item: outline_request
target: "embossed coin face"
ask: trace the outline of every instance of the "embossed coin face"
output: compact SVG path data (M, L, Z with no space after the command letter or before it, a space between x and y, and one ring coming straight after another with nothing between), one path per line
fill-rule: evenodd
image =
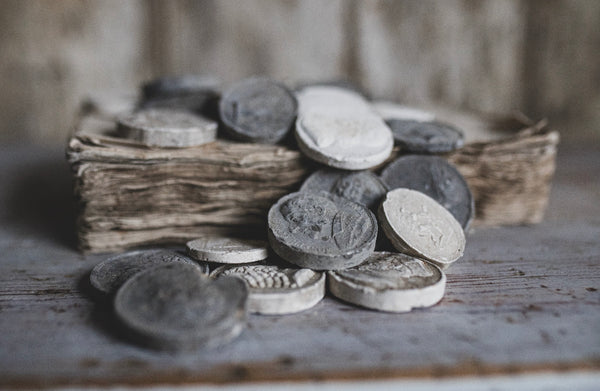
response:
M435 200L451 212L466 231L474 215L474 203L472 194L464 178L452 165L442 158L434 156L414 155L407 155L399 158L388 165L381 173L381 178L389 189L408 188L422 192Z
M388 192L379 209L379 220L385 234L397 250L429 260L442 268L446 268L461 257L464 253L465 243L464 231L458 222L444 207L428 196L418 191L402 188Z
M121 135L148 146L163 147L187 147L200 145L215 141L217 129L217 123L189 112L163 108L152 108L134 112L120 117L118 121L118 129Z
M300 190L313 192L320 191L326 191L366 206L372 210L376 210L381 199L387 191L386 187L380 179L376 175L369 171L348 172L348 171L329 169L322 169L315 172L305 180Z
M396 143L406 152L431 153L440 153L452 151L463 146L464 139L463 134L452 126L438 122L423 122L414 120L390 119L385 121L391 129Z
M415 308L432 306L441 300L444 294L446 278L443 272L436 266L428 262L404 254L385 252L375 252L364 263L349 269L328 272L329 282L329 288L333 295L348 302L368 308L384 311L397 312L407 312Z
M286 87L267 78L250 78L238 82L224 93L219 106L220 115L227 132L231 137L244 141L267 143L275 143L282 139L291 128L297 113L297 101L292 92Z
M156 250L147 250L133 251L113 256L96 265L90 273L90 282L93 287L104 294L114 294L121 285L132 276L144 270L157 265L166 264L177 262L189 264L199 269L201 273L208 274L209 270L208 265L202 263L198 263L186 256L170 250L154 249Z
M244 329L245 305L247 298L247 289L244 283L237 279L227 278L214 281L205 276L194 266L181 263L172 263L151 268L137 274L126 282L118 291L115 297L114 306L116 316L136 338L140 342L150 347L167 350L188 350L203 346L214 346L223 344L235 338Z
M268 265L263 262L258 264L222 266L212 272L210 277L217 278L224 276L230 276L240 278L246 283L249 289L249 294L247 308L249 312L261 314L286 314L299 312L315 306L325 295L325 274L308 269L284 268L274 265Z
M276 253L284 259L296 265L317 270L326 270L341 269L357 265L373 252L377 235L377 222L373 213L363 206L343 198L324 192L318 193L298 192L282 197L268 212L268 235L271 246Z
M334 87L317 86L306 88L297 93L299 104L299 111L296 123L295 135L299 147L304 154L310 158L331 167L349 170L361 170L376 166L386 160L393 149L393 140L390 129L361 96L349 90Z
M268 254L268 244L263 241L234 238L219 236L206 236L188 242L186 245L188 253L192 258L202 261L216 262L221 263L232 263L236 264L254 262L267 258Z

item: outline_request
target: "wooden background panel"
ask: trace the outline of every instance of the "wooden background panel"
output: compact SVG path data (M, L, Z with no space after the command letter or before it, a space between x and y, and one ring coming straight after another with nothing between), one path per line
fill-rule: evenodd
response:
M538 1L449 0L445 1L336 0L324 2L316 0L215 0L81 1L5 0L0 15L0 107L0 141L28 140L40 143L63 144L79 102L87 93L102 89L135 89L139 82L162 74L211 73L227 83L249 75L264 73L288 82L346 77L363 86L375 96L415 103L441 103L460 108L490 111L503 111L519 108L536 118L546 117L569 138L600 138L600 3L594 0Z

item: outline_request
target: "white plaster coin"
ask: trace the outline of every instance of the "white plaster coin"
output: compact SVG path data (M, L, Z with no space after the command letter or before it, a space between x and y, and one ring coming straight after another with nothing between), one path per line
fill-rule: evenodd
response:
M244 239L221 236L206 236L187 242L186 246L188 253L192 258L203 261L232 264L249 263L265 259L268 255L268 245L266 241Z
M398 188L387 193L384 200L380 206L378 213L380 223L385 234L396 248L400 251L430 260L442 268L445 268L463 256L466 241L464 232L459 222L454 218L450 212L437 202L428 196L420 192L404 188Z
M314 307L325 295L325 274L308 269L284 268L274 265L268 265L262 262L257 264L239 265L227 265L219 267L211 273L211 277L216 278L223 276L237 277L245 281L249 291L247 306L248 311L252 313L271 315L296 313Z
M165 108L149 108L121 116L118 120L118 131L124 137L129 138L147 146L156 147L188 147L202 145L216 140L217 132L217 123L201 116L184 111Z
M385 120L390 120L394 119L399 120L411 120L423 122L427 122L434 121L436 117L434 113L408 106L401 105L393 102L385 101L376 101L371 104L372 106L377 113Z
M435 265L426 261L404 254L385 252L375 252L362 264L349 269L332 271L328 271L328 283L330 292L335 296L345 301L371 309L393 312L407 312L415 308L429 307L439 302L444 294L446 279L445 274Z
M348 90L334 87L319 86L306 88L298 92L299 109L295 133L299 147L305 155L316 161L332 167L350 170L360 170L376 166L388 158L393 148L393 139L391 131L379 115L375 113L365 99L358 94Z

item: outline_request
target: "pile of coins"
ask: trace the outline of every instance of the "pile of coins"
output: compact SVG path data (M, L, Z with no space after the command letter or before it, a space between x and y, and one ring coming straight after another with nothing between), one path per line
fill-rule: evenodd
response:
M371 103L354 89L330 83L306 85L294 90L268 78L250 78L236 83L219 97L206 78L188 77L158 79L143 86L143 97L137 110L117 119L120 135L154 147L177 148L194 146L214 141L219 130L226 137L246 142L267 143L290 142L289 133L293 132L297 146L304 155L323 166L305 180L299 191L283 196L268 211L266 241L209 235L187 242L187 255L165 250L135 251L110 258L95 267L90 276L91 283L97 290L113 297L116 316L132 334L146 345L162 349L178 350L226 343L240 333L245 323L245 312L272 315L295 313L313 307L325 296L326 288L334 296L347 302L375 310L401 312L434 305L443 297L446 279L443 270L462 257L465 247L465 233L474 215L473 198L464 178L446 160L431 154L451 151L463 145L462 133L449 125L437 122L433 114L388 103ZM395 144L401 147L402 155L375 174L389 158Z

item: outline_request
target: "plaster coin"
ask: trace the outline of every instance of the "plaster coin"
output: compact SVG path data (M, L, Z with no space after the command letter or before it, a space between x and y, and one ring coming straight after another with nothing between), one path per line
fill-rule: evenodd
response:
M227 265L218 268L211 273L211 277L218 278L222 276L229 276L241 278L247 284L249 291L247 307L249 312L268 315L296 313L311 308L324 298L325 290L325 274L308 269L284 268L274 265L268 265L264 263L245 265Z
M201 273L208 274L209 270L208 265L201 263L199 264L186 256L170 250L155 249L153 250L143 250L127 252L110 257L95 266L90 273L90 284L97 290L105 294L114 294L121 285L131 277L139 272L151 267L162 264L166 264L176 262L182 262L198 267Z
M224 129L231 137L244 141L267 143L275 143L281 140L292 127L297 113L297 100L291 91L283 85L266 78L249 78L236 83L223 94L219 107L221 119L225 125Z
M122 116L118 119L118 130L123 137L132 139L146 146L159 147L190 147L216 141L217 123L189 112L164 108L152 108L137 111L133 113Z
M382 101L377 101L372 103L372 106L377 113L386 121L391 119L402 120L411 120L424 122L433 121L435 120L435 114L431 112L407 106L397 104L392 102Z
M127 281L118 291L115 297L114 308L117 317L138 341L150 347L166 350L188 350L200 347L221 345L235 338L243 330L245 318L245 305L248 293L244 282L234 278L226 278L215 281L210 279L194 266L182 263L172 263L151 268L137 274Z
M331 167L349 170L361 170L376 166L388 158L393 148L393 140L391 131L383 121L360 95L348 90L334 87L315 86L306 88L297 93L299 104L299 111L296 123L295 135L300 149L307 157Z
M464 255L465 241L464 232L458 221L442 206L433 199L418 191L402 188L388 192L379 209L379 220L385 234L399 251L430 260L444 269Z
M385 121L391 129L396 143L400 146L403 151L419 153L442 153L452 151L463 146L464 140L463 133L450 125L437 122L425 122L412 120L390 119Z
M362 264L349 269L332 271L328 271L328 281L329 289L333 295L345 301L371 309L393 312L408 312L414 308L429 307L439 302L444 294L446 278L443 272L436 266L426 261L404 254L384 252L375 252Z
M357 265L369 256L374 250L377 234L377 222L374 214L364 206L340 197L324 192L316 193L298 192L284 196L270 208L268 215L268 237L272 248L282 258L298 266L319 270L341 269Z
M214 78L207 76L188 74L190 75L172 76L161 77L147 82L142 85L142 96L144 100L160 99L190 95L209 92L217 93L219 86L219 82Z
M342 170L328 169L322 169L315 172L305 180L299 191L326 191L366 206L372 210L376 210L381 199L388 190L378 176L369 171L365 171L351 172Z
M186 246L188 253L192 258L202 261L216 262L221 263L232 263L237 264L255 262L267 258L268 254L268 244L263 241L234 238L219 236L207 236L187 242Z
M404 155L391 163L381 172L381 178L389 189L402 188L408 188L422 192L431 197L451 212L466 231L474 215L474 202L472 194L464 178L455 167L442 158L436 156L414 155Z

